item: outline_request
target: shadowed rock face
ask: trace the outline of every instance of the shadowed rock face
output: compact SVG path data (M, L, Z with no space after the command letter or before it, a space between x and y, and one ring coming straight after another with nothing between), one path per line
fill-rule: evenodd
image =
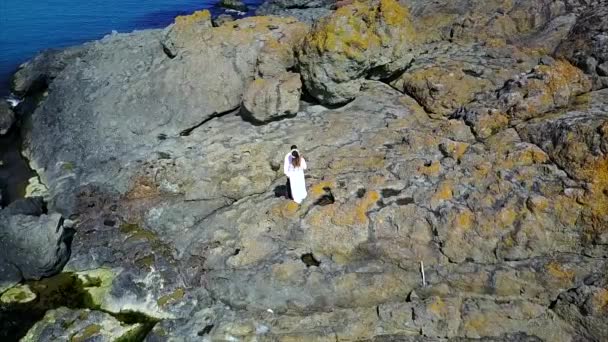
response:
M563 41L557 49L556 54L566 58L579 67L592 77L596 89L604 88L608 87L608 8L605 6L597 6L590 9L581 15L572 29L567 40Z
M81 278L95 308L114 315L125 310L140 312L158 321L145 341L255 340L490 341L563 341L608 339L608 271L608 92L594 89L594 76L532 44L539 41L555 47L568 41L568 30L548 30L554 19L581 14L570 2L517 2L491 19L482 2L453 3L409 2L411 17L387 10L395 1L346 4L312 29L294 20L269 17L248 18L212 28L203 14L180 19L166 30L114 36L86 46L79 60L64 60L32 117L26 136L29 156L50 192L49 217L58 211L75 221L76 232L66 269ZM283 157L295 143L309 164L306 178L309 197L300 206L281 197ZM330 104L335 99L350 99L348 105L328 107L300 101L298 112L280 120L262 115L292 112L296 95L284 103L280 81L287 75L296 80L299 72L306 94ZM482 18L451 37L441 31L455 22L438 16L453 11L449 18ZM44 319L29 332L36 337L46 327L64 333L56 324ZM241 105L262 118L252 124L233 110ZM83 335L88 320L79 317L72 333ZM493 24L506 28L500 37L485 35ZM398 53L409 46L408 29L417 37L415 50ZM48 316L72 317L78 313L49 311ZM26 78L36 70L31 63L19 73ZM531 25L532 9L543 9ZM430 17L434 5L438 22L428 21ZM516 30L506 30L510 20L518 24ZM367 51L355 38L371 44ZM426 282L422 284L421 261Z

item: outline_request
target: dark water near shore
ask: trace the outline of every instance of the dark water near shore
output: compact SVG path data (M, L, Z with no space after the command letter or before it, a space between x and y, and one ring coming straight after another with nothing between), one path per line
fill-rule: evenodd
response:
M43 0L0 0L0 97L8 95L9 89L9 79L20 64L33 57L38 52L45 49L66 47L101 38L115 30L119 32L129 32L137 29L160 28L169 25L175 16L187 14L200 9L210 9L215 16L224 11L216 5L220 0ZM261 3L261 0L245 0L244 2L252 9Z
M0 192L2 195L2 199L0 202L0 207L24 196L26 184L29 178L33 176L26 162L21 156L18 148L19 144L19 138L17 129L12 129L6 136L0 136Z

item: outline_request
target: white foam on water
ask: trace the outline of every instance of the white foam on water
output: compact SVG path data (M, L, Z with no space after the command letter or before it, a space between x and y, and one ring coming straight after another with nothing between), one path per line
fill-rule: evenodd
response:
M19 98L13 94L10 94L6 99L5 97L5 101L13 108L17 107L22 101L23 100Z
M247 14L248 13L232 9L226 9L225 12L228 13L233 13L240 16L243 16Z

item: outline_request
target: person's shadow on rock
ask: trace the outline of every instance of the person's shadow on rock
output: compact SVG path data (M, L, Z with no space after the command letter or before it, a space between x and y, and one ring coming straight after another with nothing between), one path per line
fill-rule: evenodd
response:
M280 185L274 188L274 191L275 197L284 197L287 199L292 199L291 197L290 188L290 184L289 179L288 179L285 185Z

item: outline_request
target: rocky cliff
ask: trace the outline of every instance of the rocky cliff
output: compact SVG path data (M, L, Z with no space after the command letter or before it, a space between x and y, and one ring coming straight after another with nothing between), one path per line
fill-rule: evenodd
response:
M608 339L608 93L605 78L608 3L586 1L365 1L296 5L297 9L327 8L327 13L312 16L314 25L278 16L251 17L212 27L208 11L178 18L167 29L115 35L59 53L42 54L15 74L15 90L38 103L24 121L25 152L45 188L45 211L25 214L3 209L0 221L6 228L18 224L33 231L27 240L15 238L20 230L3 229L0 241L4 247L39 250L46 264L7 262L10 278L2 281L4 315L19 323L18 314L37 296L37 319L23 340L73 339L169 341L604 341ZM292 143L298 145L307 159L308 198L300 206L284 198L283 157ZM7 249L5 260L27 260ZM70 290L69 302L55 296ZM9 325L15 335L24 336L26 332ZM38 280L62 269L61 275Z

